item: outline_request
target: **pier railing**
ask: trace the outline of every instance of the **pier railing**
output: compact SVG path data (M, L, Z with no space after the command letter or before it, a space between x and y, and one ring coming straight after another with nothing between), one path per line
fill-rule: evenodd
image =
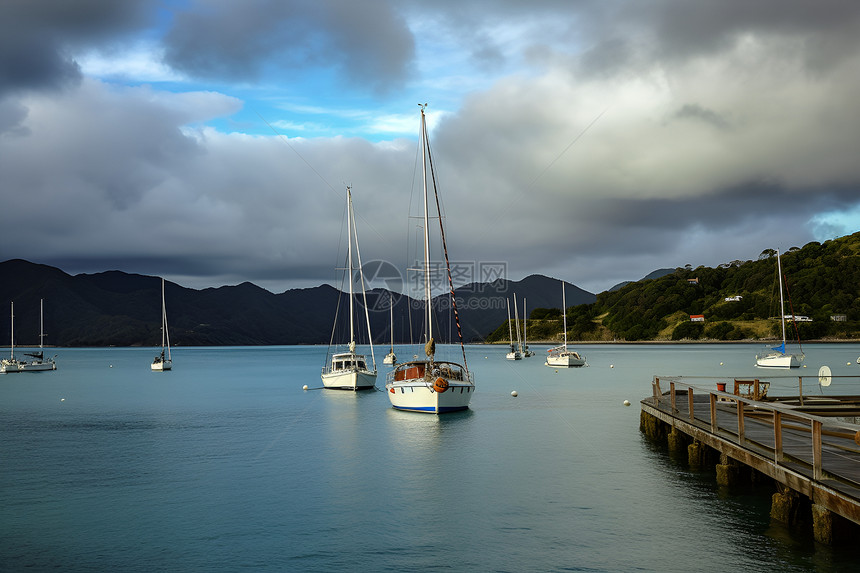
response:
M787 380L704 378L686 380L682 377L653 377L653 404L657 409L671 414L672 426L676 419L718 438L769 459L775 465L802 474L815 481L826 481L847 495L856 496L860 493L860 423L860 396L833 396L803 395L803 379L812 377L797 376L798 392L777 396L770 391L774 383ZM859 381L860 377L833 377ZM813 386L807 379L807 390Z

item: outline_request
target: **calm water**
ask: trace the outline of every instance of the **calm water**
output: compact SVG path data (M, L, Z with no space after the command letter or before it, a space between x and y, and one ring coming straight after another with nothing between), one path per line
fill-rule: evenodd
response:
M758 346L735 345L645 346L578 346L588 356L589 368L558 371L542 366L544 347L534 347L539 355L515 364L504 360L505 347L469 347L467 357L479 383L470 411L440 417L393 411L385 393L319 390L325 347L175 348L173 372L149 372L154 349L58 349L58 372L0 375L0 570L127 571L348 571L446 570L459 571L841 571L860 565L856 551L823 547L769 520L769 491L718 488L711 474L691 472L654 448L639 435L639 400L649 394L652 375L764 375L751 365ZM835 374L860 374L860 345L809 345L805 375L827 363ZM401 359L417 350L399 348ZM380 366L380 389L387 368Z

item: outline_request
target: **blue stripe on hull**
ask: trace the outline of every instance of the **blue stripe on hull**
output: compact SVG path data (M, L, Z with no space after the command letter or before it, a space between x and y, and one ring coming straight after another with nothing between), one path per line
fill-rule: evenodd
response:
M396 409L402 411L407 411L427 413L439 413L439 414L452 412L464 410L468 409L468 406L448 407L440 407L437 412L436 408L429 407L421 408L422 407L409 408L394 406L392 406Z

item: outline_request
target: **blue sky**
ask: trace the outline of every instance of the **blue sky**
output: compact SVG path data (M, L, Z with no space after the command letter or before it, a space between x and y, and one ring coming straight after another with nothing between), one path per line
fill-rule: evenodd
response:
M422 2L408 0L222 1L14 0L0 4L0 192L3 202L0 259L22 258L76 273L115 269L164 277L194 289L250 281L275 292L335 281L345 186L352 185L364 257L408 266L418 124L418 103L426 103L447 217L452 258L473 265L503 263L511 280L537 273L562 278L595 293L662 267L709 265L754 258L765 248L785 249L852 233L860 229L860 168L855 160L860 139L860 4L833 0L687 1L566 0Z

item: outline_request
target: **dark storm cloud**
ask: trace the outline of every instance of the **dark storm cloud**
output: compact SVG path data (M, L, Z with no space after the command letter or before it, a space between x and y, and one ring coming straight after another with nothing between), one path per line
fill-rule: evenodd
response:
M165 38L166 51L165 60L174 68L195 77L248 81L258 79L264 70L281 69L284 73L284 82L289 86L290 74L309 68L334 69L350 82L349 90L362 90L369 85L378 90L385 90L402 82L407 77L407 65L414 55L414 42L405 22L388 2L379 1L345 2L341 0L316 0L285 2L273 0L227 3L198 0L176 13L174 25Z
M839 46L854 45L860 16L860 5L852 0L825 0L818 2L803 0L762 0L751 2L744 0L724 0L717 2L680 2L676 0L659 0L647 3L631 2L621 6L620 12L633 25L633 21L650 30L654 41L662 47L661 53L681 55L685 58L722 49L742 35L751 33L793 36L812 41L805 48L815 52L822 50L827 52L830 58L839 57Z
M608 70L623 71L632 66L685 61L727 50L744 38L753 37L788 40L780 49L799 51L809 71L826 70L853 54L860 29L860 4L851 0L825 0L821 2L810 2L806 0L726 0L715 2L687 2L675 0L657 0L649 2L603 1L577 14L586 23L579 28L592 39L593 47L584 55L582 70L604 75Z
M0 5L0 97L15 90L32 90L55 89L76 85L82 77L80 69L72 54L76 50L120 38L122 34L145 26L150 20L147 9L151 3L146 0L37 0L4 0Z
M662 267L719 263L755 257L765 247L802 246L815 232L838 227L832 215L859 210L860 74L856 9L853 2L715 2L582 0L419 2L189 0L176 2L166 31L140 34L149 21L136 10L153 2L0 3L3 79L0 101L0 190L3 194L1 259L20 257L56 265L69 272L115 269L158 275L195 288L252 281L274 291L333 280L346 182L352 184L364 259L383 259L405 269L404 238L410 237L408 186L414 179L415 141L336 137L281 138L223 131L245 103L231 94L286 93L332 118L353 113L418 116L411 95L429 86L446 102L428 107L451 256L462 262L505 262L512 280L537 272L571 280L595 292ZM149 73L165 54L169 89L122 72L138 63ZM5 45L27 46L30 38L42 37L28 65L8 54ZM392 105L349 97L354 90L390 90ZM82 61L86 74L108 69L102 80L82 76L75 59L90 49L96 54ZM7 19L15 11L30 18L19 32ZM39 207L38 219L10 216ZM32 6L57 8L45 15ZM189 86L204 77L213 83Z

